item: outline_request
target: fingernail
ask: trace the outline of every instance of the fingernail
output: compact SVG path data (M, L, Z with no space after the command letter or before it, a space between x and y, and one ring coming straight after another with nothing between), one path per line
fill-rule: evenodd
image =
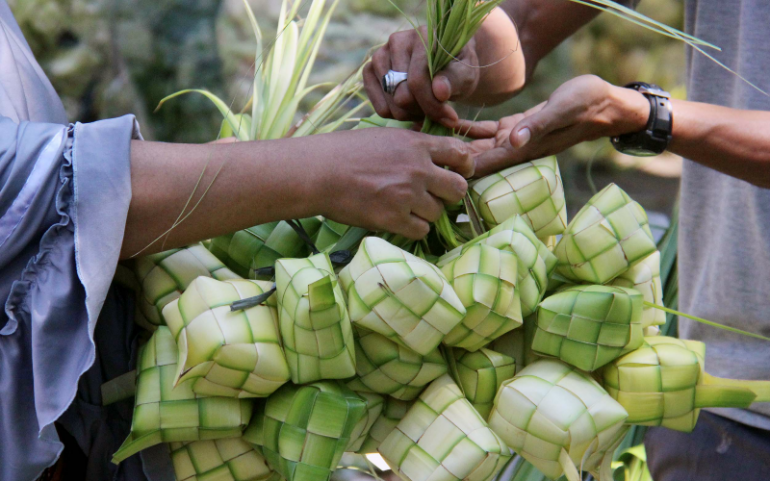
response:
M517 132L517 141L518 147L522 147L526 145L529 141L531 137L531 133L529 129L527 128L523 128Z
M435 79L442 84L443 84L446 90L446 94L441 96L444 97L439 99L437 95L438 100L443 101L441 102L447 101L451 98L452 94L452 87L449 79L443 76L439 76Z
M448 128L454 128L457 122L456 118L445 117L439 120L439 123Z

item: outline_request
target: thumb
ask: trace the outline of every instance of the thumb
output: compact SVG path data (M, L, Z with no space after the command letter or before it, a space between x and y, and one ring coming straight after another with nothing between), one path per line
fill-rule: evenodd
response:
M517 148L523 147L533 140L537 140L554 131L567 126L566 115L560 115L559 110L550 104L546 104L543 108L536 111L526 116L514 126L511 131L509 139L512 147Z
M443 70L436 75L432 84L434 96L442 102L464 98L473 94L478 83L479 76L478 69L472 68L464 61L453 61Z

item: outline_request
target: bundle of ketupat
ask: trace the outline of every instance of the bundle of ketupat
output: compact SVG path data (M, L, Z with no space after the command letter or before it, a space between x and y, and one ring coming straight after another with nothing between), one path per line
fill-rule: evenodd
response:
M166 326L160 326L149 340L140 350L138 357L135 403L130 434L113 457L113 462L117 463L142 450L161 443L207 440L240 436L250 419L252 412L252 404L249 400L226 397L205 397L192 392L192 381L186 381L175 385L178 353L172 334Z
M228 438L206 441L182 442L170 443L171 458L177 481L192 481L215 480L238 481L280 481L280 476L268 467L262 454L249 444L240 438Z
M642 306L642 294L633 289L595 285L582 285L567 288L543 300L540 304L537 315L537 326L531 348L540 355L555 357L585 371L591 372L610 362L623 354L641 346L643 341L643 330L641 322Z
M265 293L273 287L266 281L236 280L223 282L204 277L198 277L179 298L166 306L163 311L164 318L177 344L178 352L176 383L191 382L192 390L200 395L235 397L266 397L290 379L289 368L282 349L277 327L277 314L275 306L275 296L271 296L266 304L254 306L240 311L231 311L230 306L233 302Z
M520 292L516 286L518 282L516 255L511 252L502 250L481 243L472 245L461 255L442 267L442 271L446 276L466 309L466 314L461 323L454 327L443 339L443 344L468 350L475 351L504 334L520 326L523 321L521 310Z
M213 255L201 244L195 244L184 248L169 250L139 258L133 261L133 269L142 291L137 296L137 310L135 318L138 324L149 331L153 331L160 325L164 324L162 313L163 308L172 301L178 298L194 279L200 276L205 276L220 280L241 278L225 266L217 257Z
M352 328L346 305L328 254L320 253L305 259L281 259L276 262L276 283L280 328L293 383L300 384L325 379L345 379L355 375L355 358Z
M492 409L494 398L502 383L515 375L516 367L515 359L489 349L483 348L474 352L470 352L460 349L452 349L455 358L458 382L466 397L482 417L487 420Z
M610 184L592 197L570 222L554 250L558 260L556 271L570 281L600 284L606 284L657 250L648 223L648 219L644 209L615 184Z
M447 253L440 258L437 264L440 268L448 264L464 253L474 245L481 243L498 249L512 252L517 258L517 272L522 314L525 317L532 313L542 299L548 285L548 279L556 265L557 259L535 235L525 220L518 216L514 216L486 233Z
M642 347L614 361L601 371L601 379L609 394L627 410L629 423L664 427L688 433L694 429L701 408L732 407L746 408L754 402L770 402L770 381L748 381L717 378L704 372L705 343L662 336L647 337Z
M663 306L663 290L660 277L660 253L656 251L621 274L607 285L632 288L642 293L644 302ZM647 336L648 328L665 325L666 317L664 311L645 304L642 312L641 323Z
M357 424L366 414L366 401L337 381L322 381L300 386L287 384L267 399L264 411L263 444L262 448L269 465L288 481L327 481L336 467L351 441L351 437Z
M391 468L405 481L445 480L450 481L488 481L495 477L510 458L510 450L473 407L449 375L444 375L430 384L396 427L379 446L378 450Z
M470 187L470 194L479 211L480 216L491 229L515 215L521 215L539 238L544 239L550 236L562 234L567 225L567 217L564 190L556 157L552 156L513 166L475 181Z
M448 333L462 321L467 312L446 277L437 267L377 237L368 237L363 240L351 263L340 272L339 279L347 295L351 321L362 328L376 332L423 355L427 355L437 347Z
M356 358L356 377L346 384L355 392L384 394L396 399L407 401L415 399L426 385L447 372L447 363L437 348L423 356L374 332L357 331L355 344Z
M617 402L590 376L558 360L543 359L526 367L511 380L504 382L497 395L489 421L490 427L514 450L550 478L555 479L564 474L569 481L580 481L579 469L592 472L599 471L598 478L607 481L612 479L609 469L615 447L624 436L623 425L628 415L624 408Z

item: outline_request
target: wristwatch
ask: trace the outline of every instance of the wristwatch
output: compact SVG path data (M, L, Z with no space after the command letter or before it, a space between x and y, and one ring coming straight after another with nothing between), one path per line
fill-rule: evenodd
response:
M614 148L624 154L636 156L654 156L663 153L666 149L671 139L673 120L672 109L670 99L670 94L657 85L640 82L633 82L624 87L636 90L644 95L650 103L650 115L645 129L641 131L622 135L610 138Z

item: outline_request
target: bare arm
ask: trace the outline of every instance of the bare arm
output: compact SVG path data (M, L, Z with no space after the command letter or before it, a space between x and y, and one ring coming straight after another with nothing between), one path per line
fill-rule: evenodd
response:
M202 178L190 206L196 204L210 184L210 189L191 215L171 231L165 242L157 242L143 254L186 244L270 221L322 215L343 223L402 234L411 238L422 238L429 230L428 222L438 219L445 202L458 202L463 196L468 185L462 176L443 168L447 167L466 176L473 175L473 161L465 144L457 139L435 137L397 129L370 128L351 132L340 132L303 138L270 141L193 145L135 141L131 147L132 198L129 210L121 257L129 257L144 249L172 226Z
M557 153L583 141L641 131L645 128L650 112L649 103L640 92L612 85L597 77L588 75L570 80L558 88L547 101L523 113L504 118L497 122L466 123L464 127L470 128L472 135L488 139L475 141L473 145L487 151L479 157L476 171L479 176L522 162ZM746 181L760 187L770 189L770 112L742 110L683 100L672 100L673 118L672 140L667 150L723 173Z

